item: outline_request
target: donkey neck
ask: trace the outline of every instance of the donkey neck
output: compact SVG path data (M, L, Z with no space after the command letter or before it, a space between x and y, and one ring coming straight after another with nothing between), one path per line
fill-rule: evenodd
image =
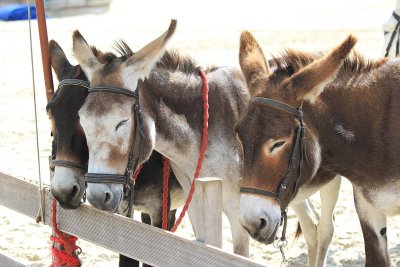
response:
M153 120L155 127L155 140L154 149L170 159L179 167L186 166L187 173L191 173L195 166L199 153L203 127L203 97L202 93L203 81L198 73L189 74L180 72L154 71L146 82L145 87L140 93L145 120ZM209 133L205 164L212 162L214 167L216 158L228 161L232 159L230 163L220 163L219 169L229 168L227 166L238 160L238 151L233 129L248 100L243 77L239 69L221 68L207 74L209 85ZM220 170L216 173L211 170L209 175L221 175ZM238 169L238 163L234 169Z
M366 177L382 178L382 176L393 177L400 174L397 152L400 148L400 144L397 140L397 134L400 130L400 124L396 116L400 111L400 90L398 86L400 79L395 75L387 74L394 71L399 72L393 68L389 70L387 65L379 69L350 78L339 78L327 86L314 106L306 105L305 110L306 121L317 133L322 150L322 166L356 181L360 181Z

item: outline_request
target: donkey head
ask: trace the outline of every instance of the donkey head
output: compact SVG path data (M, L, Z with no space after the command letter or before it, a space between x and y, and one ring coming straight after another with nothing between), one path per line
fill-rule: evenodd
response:
M278 66L276 70L270 70L260 47L250 32L243 32L240 41L240 51L239 58L241 67L247 82L249 92L253 98L248 105L236 128L237 136L243 152L243 187L253 188L276 193L286 175L294 143L294 138L296 131L300 124L299 119L283 110L264 104L253 97L269 98L297 108L304 102L314 103L323 90L324 86L332 80L357 41L353 36L349 36L345 41L330 52L322 56L289 51L283 57L283 62L276 62ZM285 209L287 205L295 196L297 186L304 184L307 179L315 175L320 163L320 148L316 137L305 120L306 136L305 144L308 161L303 168L300 180L296 175L289 182L279 198L279 202L272 197L256 194L242 193L240 206L241 212L240 219L243 226L255 239L268 244L273 242L281 220L281 209Z
M125 174L132 145L136 124L135 106L138 100L121 94L106 92L92 92L87 98L79 113L81 123L87 137L89 152L89 158L88 173ZM121 48L126 52L126 58L118 58L110 54L106 55L106 59L104 63L98 60L80 33L76 31L73 36L73 50L76 57L89 79L91 86L116 87L136 92L139 81L145 79L165 52L167 43L175 31L176 21L172 20L168 30L158 38L148 44L134 54L124 43ZM87 197L90 203L97 208L115 212L123 196L123 185L106 183L100 184L89 183L87 189ZM155 125L143 119L143 135L140 146L139 157L137 162L144 162L149 158L154 146L154 137Z
M88 93L86 88L73 85L66 85L56 91L56 93L46 107L47 112L50 119L55 143L54 145L56 160L68 161L80 166L85 166L88 159L88 152L85 135L79 123L78 111L81 108ZM51 182L51 192L63 208L78 208L85 190L85 185L83 177L84 173L78 169L64 166L56 166L54 172L54 176ZM49 41L50 50L51 64L59 81L66 79L77 79L85 81L88 80L80 67L71 65L65 55L58 43L54 41Z

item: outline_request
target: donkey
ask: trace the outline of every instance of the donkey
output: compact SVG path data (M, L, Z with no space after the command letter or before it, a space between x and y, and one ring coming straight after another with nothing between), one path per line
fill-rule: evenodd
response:
M135 53L126 47L126 56L130 58L123 62L111 56L105 65L98 61L85 40L77 30L73 36L73 52L93 86L99 89L89 94L79 113L82 126L88 139L90 157L88 168L90 172L124 174L128 162L129 149L133 146L140 146L140 152L136 152L136 162L145 162L153 149L168 157L179 182L183 188L185 196L188 195L199 151L202 135L203 111L202 88L203 82L198 73L198 68L194 61L175 52L166 51L166 45L175 30L176 21L172 21L168 31ZM243 112L249 99L244 78L239 68L220 67L205 70L209 86L209 134L207 150L200 175L204 177L211 176L223 178L223 210L230 222L235 253L248 256L249 235L239 223L240 177L240 148L237 143L234 131L234 126ZM308 213L311 203L301 202L294 206L310 250L317 251L317 230ZM100 192L119 198L122 192L122 186L113 184L92 184L88 183L88 201L95 201ZM197 204L194 200L189 207L189 216L196 235L199 230L196 218ZM144 132L140 144L132 140L139 127ZM337 184L332 189L338 192ZM126 96L134 93L136 97ZM140 106L140 114L138 109L135 105Z
M281 201L276 201L268 197L246 193L241 195L241 221L246 229L254 229L253 235L269 237L274 235L279 222L282 205L304 197L304 192L318 189L324 181L314 175L318 169L340 174L348 178L353 186L356 209L361 225L365 242L366 266L391 266L387 250L386 217L399 214L400 210L399 196L400 192L400 166L398 153L400 149L399 137L400 125L396 117L400 110L400 65L399 61L389 61L385 58L380 60L367 62L357 54L350 58L348 56L356 42L356 37L350 36L333 50L321 57L313 57L305 53L288 50L283 56L286 62L273 71L268 68L262 51L254 37L248 31L241 34L240 55L240 64L246 79L252 98L236 129L244 150L244 161L243 170L244 176L243 187L258 188L260 192L269 191L276 192L286 172L291 171L294 175L288 178L287 190L281 194ZM253 228L255 218L267 221L267 227L260 229ZM301 174L297 172L303 157L304 162ZM305 138L297 138L298 132ZM288 168L289 158L291 162Z
M60 83L59 88L46 108L51 121L54 138L54 143L55 175L51 182L51 192L63 208L73 209L79 206L85 190L84 175L88 159L88 149L85 135L79 123L78 112L88 94L88 83L85 75L79 65L75 66L71 65L58 43L52 40L49 44L51 61L52 66ZM137 180L133 202L133 208L142 211L142 222L161 228L162 192L162 185L163 169L162 156L154 151L149 160L144 166ZM183 205L183 192L173 173L171 173L169 184L172 211L168 215L168 227L172 227L175 221L176 208ZM120 266L139 266L138 262L120 255ZM126 215L129 198L125 197L117 209L119 214ZM101 62L107 55L94 48L92 49ZM62 84L68 79L73 82Z
M382 53L382 56L392 58L398 57L400 54L400 0L396 0L396 6L387 22L382 25L382 29L384 34L384 41Z

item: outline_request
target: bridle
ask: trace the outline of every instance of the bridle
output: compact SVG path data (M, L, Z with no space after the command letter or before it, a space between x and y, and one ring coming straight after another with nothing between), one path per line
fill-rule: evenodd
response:
M138 89L135 92L124 88L108 87L99 86L95 87L88 88L88 94L93 93L104 92L108 93L121 94L126 96L135 98L136 102L134 106L134 116L136 120L136 124L133 133L132 142L127 166L125 174L92 173L85 173L85 183L103 183L122 184L126 186L128 190L125 195L126 196L130 193L130 199L128 209L128 213L127 217L131 217L132 212L132 208L134 196L134 191L135 179L132 179L133 174L136 174L141 167L139 163L141 151L141 140L144 134L141 111L140 109ZM137 148L138 153L135 155L135 148ZM138 81L138 88L141 81Z
M307 160L305 148L305 131L303 121L302 103L298 108L295 108L282 102L277 101L269 98L258 97L254 97L253 101L278 109L288 113L294 116L296 120L298 120L299 124L295 131L292 149L288 165L288 168L283 179L275 192L257 188L247 187L241 187L240 192L250 194L260 195L274 198L280 204L283 227L282 236L280 239L282 242L286 241L287 211L287 207L289 203L282 198L283 193L287 190L289 183L294 182L293 196L298 192L298 183L302 175L304 160Z
M50 167L53 171L56 166L69 168L77 171L81 173L86 173L87 167L88 166L83 166L74 162L66 160L57 160L56 157L56 147L55 143L56 141L53 137L52 146L52 159ZM65 79L61 81L60 80L57 91L61 89L62 87L70 85L77 86L87 89L89 89L89 82L83 80L77 79Z
M394 10L392 13L392 16L396 19L397 23L394 30L391 35L388 45L386 49L385 56L386 58L389 54L389 52L393 43L396 33L398 33L398 35L396 45L396 58L400 53L400 17Z
M130 217L132 213L134 194L133 189L135 180L131 178L133 171L139 169L138 163L140 152L140 145L138 151L139 151L135 168L133 168L135 159L134 154L134 150L135 144L140 144L144 132L143 130L141 113L139 103L139 95L135 92L126 89L107 87L90 87L89 82L77 79L65 79L59 82L57 91L65 86L71 85L80 87L88 90L88 93L99 92L108 92L121 94L136 98L135 110L136 122L136 128L134 131L133 143L132 145L125 175L94 173L87 173L87 166L83 166L74 162L65 160L56 160L56 140L53 138L52 145L52 161L50 167L54 170L55 166L69 168L75 170L85 175L85 183L110 183L127 185L128 190L124 193L127 197L130 193L130 198L128 208L128 212L127 216ZM139 136L139 142L134 142ZM86 192L84 195L84 200L85 198Z

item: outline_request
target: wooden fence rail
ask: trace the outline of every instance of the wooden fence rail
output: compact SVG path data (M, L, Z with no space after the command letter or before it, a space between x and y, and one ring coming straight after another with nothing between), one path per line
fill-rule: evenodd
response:
M243 257L225 252L220 249L197 241L191 241L168 232L124 217L99 210L87 205L83 205L75 210L65 210L61 208L57 209L58 223L60 230L124 255L152 265L166 267L171 266L222 266L263 266ZM0 204L35 219L38 213L39 201L38 186L0 172ZM52 197L48 189L45 189L44 213L45 217L44 223L51 226L51 209ZM206 199L203 206L208 207ZM210 187L215 191L215 186Z

